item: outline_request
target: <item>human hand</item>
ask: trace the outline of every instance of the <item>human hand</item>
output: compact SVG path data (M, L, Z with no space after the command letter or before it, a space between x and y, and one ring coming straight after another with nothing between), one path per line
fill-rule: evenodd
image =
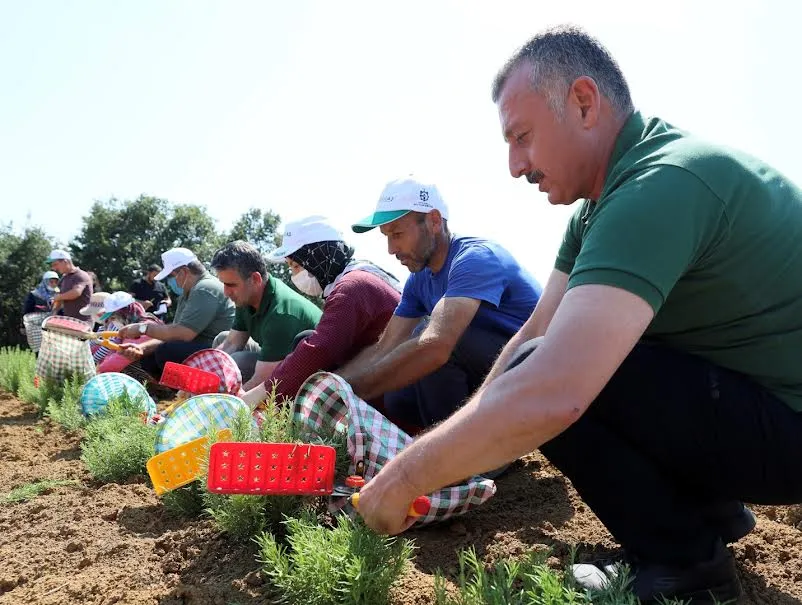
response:
M138 361L144 356L144 352L142 348L138 345L131 343L124 343L118 346L120 347L119 351L123 356L133 361Z
M378 534L396 535L406 530L414 524L417 518L408 516L411 504L419 494L417 489L403 478L400 473L392 471L386 472L387 466L359 490L358 512L368 527Z
M141 335L139 331L139 323L134 323L122 327L118 332L118 337L124 340L127 339L135 339L140 337Z

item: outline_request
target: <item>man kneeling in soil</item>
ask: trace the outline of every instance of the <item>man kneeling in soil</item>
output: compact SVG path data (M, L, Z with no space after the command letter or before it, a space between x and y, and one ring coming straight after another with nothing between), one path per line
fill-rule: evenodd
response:
M605 48L579 29L559 28L534 37L502 68L493 85L513 177L523 176L546 192L551 204L582 202L568 226L553 271L534 314L504 350L482 387L460 411L412 444L361 490L360 511L370 526L381 532L397 533L409 525L404 514L413 498L500 465L538 447L566 476L627 553L634 575L632 587L640 599L650 601L661 595L697 603L735 599L741 591L731 555L724 545L750 532L755 520L741 502L784 504L802 502L802 271L802 191L777 171L748 155L712 146L658 119L648 119L634 109L624 76ZM620 567L577 566L576 577L585 586L602 586ZM536 350L529 340L542 335Z
M168 285L179 298L173 324L136 323L125 326L119 333L121 340L149 336L149 340L141 344L125 343L121 346L123 355L135 361L141 360L141 367L152 377L158 380L167 361L181 363L191 354L210 347L217 334L230 328L234 317L234 305L225 296L221 282L209 273L193 252L185 248L174 248L162 253L162 259L164 268L154 279L161 280L166 278Z
M376 345L367 349L337 372L351 384L357 396L368 401L383 394L387 416L405 428L429 426L446 418L479 386L503 347L520 328L534 309L541 291L540 285L502 246L482 238L453 235L449 230L447 207L436 186L409 177L389 182L379 197L375 213L351 227L360 234L378 226L387 239L389 252L397 257L410 271L398 306Z

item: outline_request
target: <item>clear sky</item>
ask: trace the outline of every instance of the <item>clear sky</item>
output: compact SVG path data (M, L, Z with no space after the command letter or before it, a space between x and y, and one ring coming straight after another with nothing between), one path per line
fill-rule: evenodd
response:
M206 206L223 229L251 206L274 210L287 220L314 213L328 214L344 226L370 212L384 183L397 175L419 171L438 183L451 208L450 227L458 233L487 236L507 246L543 283L548 275L570 209L551 207L535 186L510 178L496 110L489 97L492 77L510 53L541 27L566 22L580 24L603 41L621 64L639 108L713 140L757 154L802 184L797 105L802 89L798 74L800 6L797 2L675 1L668 3L632 2L481 2L434 0L396 2L268 1L38 1L0 0L0 221L38 225L66 243L79 229L81 219L95 199L132 199L143 193ZM382 236L375 232L350 238L360 252L402 276L407 273L387 254Z

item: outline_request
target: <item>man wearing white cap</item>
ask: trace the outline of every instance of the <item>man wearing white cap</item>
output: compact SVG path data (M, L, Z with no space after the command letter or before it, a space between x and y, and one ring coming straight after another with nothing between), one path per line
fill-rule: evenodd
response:
M180 363L194 352L211 347L213 340L218 333L230 328L234 314L234 307L224 294L221 282L209 273L193 252L185 248L173 248L161 254L164 269L154 278L158 280L167 279L167 284L179 298L173 324L136 323L126 326L119 332L122 339L132 339L146 334L151 339L141 344L124 343L122 351L129 359L141 360L141 367L153 377L160 376L165 363L169 361Z
M51 269L62 275L59 284L59 293L55 295L53 309L58 311L59 307L63 315L83 320L84 318L80 313L80 309L88 304L93 291L93 286L91 277L72 262L71 256L66 250L56 249L51 251L47 261L51 265Z
M301 338L284 360L276 365L269 377L246 395L249 402L261 401L274 387L278 397L293 398L305 380L317 371L332 371L342 366L367 347L376 343L391 317L400 299L400 284L394 277L369 261L354 259L354 249L345 242L342 232L327 218L322 216L311 216L286 224L281 245L267 256L267 260L274 263L286 262L291 270L293 284L302 292L311 296L322 296L324 300L323 314L316 327Z
M356 394L367 400L384 393L389 418L424 428L443 420L463 404L471 393L479 387L502 348L521 327L532 313L541 293L541 286L504 248L486 239L452 235L447 226L448 209L436 185L409 176L388 183L381 194L374 213L351 227L358 234L378 227L387 238L388 251L412 272L405 285L400 303L379 342L337 372L350 382Z
M321 314L317 306L268 273L264 258L254 246L242 240L237 240L224 246L214 254L211 265L224 287L225 294L234 302L236 309L233 325L230 331L220 335L218 347L232 355L241 371L245 390L249 390L265 381L280 362L292 349L297 335L316 326Z

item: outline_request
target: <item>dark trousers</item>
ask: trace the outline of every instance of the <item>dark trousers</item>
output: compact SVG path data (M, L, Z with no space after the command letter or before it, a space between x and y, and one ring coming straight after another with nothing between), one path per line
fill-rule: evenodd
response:
M501 350L511 336L472 326L468 326L452 353L448 362L435 371L413 384L396 391L387 392L384 396L384 404L387 417L404 426L426 427L444 420L465 403L467 399L481 384ZM421 322L413 333L414 338L426 328L426 322Z
M542 453L570 480L584 500L628 553L652 562L685 565L707 560L722 545L716 523L740 508L740 501L762 504L789 504L802 502L802 416L743 374L723 369L700 358L655 345L638 344L583 416L565 431L540 448ZM509 367L519 364L534 349L525 345Z
M210 343L200 343L192 341L168 341L162 343L155 349L153 353L142 358L140 362L141 367L151 376L156 380L160 379L164 366L168 361L177 363L181 363L189 356L198 351L211 348Z

